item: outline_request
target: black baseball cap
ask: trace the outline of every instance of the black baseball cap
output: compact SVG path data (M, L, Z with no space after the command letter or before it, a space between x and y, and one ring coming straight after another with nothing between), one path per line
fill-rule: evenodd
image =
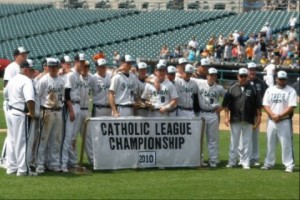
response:
M80 54L76 54L74 58L75 61L86 61L84 53L78 53Z
M20 68L30 68L30 65L26 59L25 61L24 61L20 64Z

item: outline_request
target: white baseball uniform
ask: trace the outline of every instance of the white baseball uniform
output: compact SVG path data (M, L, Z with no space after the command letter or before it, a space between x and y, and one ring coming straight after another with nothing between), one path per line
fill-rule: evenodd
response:
M44 170L44 164L47 157L48 162L49 162L47 167L51 170L59 171L60 165L60 157L61 147L63 128L63 119L62 112L64 92L64 80L60 76L52 77L48 73L39 80L37 84L37 92L40 102L41 107L40 130L40 135L37 147L36 160L36 165L40 172Z
M62 153L62 157L61 166L63 170L67 168L69 165L69 167L73 167L77 165L77 159L75 151L77 133L79 132L80 126L80 95L82 83L80 79L80 75L77 71L73 71L67 74L67 78L65 84L65 89L70 89L70 97L75 117L76 118L72 121L70 120L69 113L66 115L68 115L66 121L65 130L65 134L63 140Z
M80 75L80 78L82 82L82 85L80 95L80 107L81 111L79 117L80 115L80 133L83 138L85 120L90 117L89 107L90 97L90 92L92 87L93 81L93 74L92 76L89 72L87 75L87 76ZM87 154L88 159L91 164L93 163L93 153L92 140L92 136L93 135L89 134L87 136L86 134L85 150ZM75 150L76 156L77 158L77 150ZM87 133L90 133L88 130Z
M119 112L120 116L132 116L134 115L133 110L133 104L135 103L134 96L135 91L137 87L137 76L131 73L127 74L121 73L120 72L118 73L112 77L111 84L109 90L114 92L115 94L115 104Z
M165 79L161 84L160 82L160 89L158 92L156 89L152 84L146 83L144 91L142 95L142 99L149 99L154 108L154 110L153 111L149 111L149 117L159 117L168 116L168 112L164 113L159 112L160 109L168 104L171 100L179 98L175 87L172 82L168 81L170 80Z
M106 73L105 77L102 77L97 73L93 75L93 82L91 90L93 98L93 114L92 112L93 117L110 116L111 116L111 112L112 112L110 107L108 98L110 83L111 85L111 78L112 74L110 71L106 71Z
M18 74L19 74L20 68L20 67L16 62L12 62L5 68L3 80L9 82L12 78ZM4 166L5 168L6 162L7 144L7 137L6 137L3 144L2 151L0 159L0 166ZM7 127L7 135L9 134L9 130L7 122L8 122L7 115L8 108L7 104L8 100L7 98L4 98L3 105L3 109L6 123ZM4 88L3 92L5 92L6 88Z
M275 162L275 152L277 137L281 145L282 151L282 162L286 168L293 168L294 166L293 150L292 135L292 126L290 117L286 117L286 118L277 123L270 119L268 120L267 129L267 151L264 166L270 167L274 166ZM265 95L263 99L263 106L269 106L274 114L279 114L283 111L288 107L297 107L297 95L295 90L291 87L287 85L287 86L283 88L278 88L275 84L275 86L270 87L266 90Z
M195 117L195 114L193 108L193 94L196 94L198 90L197 85L195 81L191 79L189 81L185 81L184 79L176 77L174 81L175 87L177 91L178 96L177 103L177 116L182 117Z
M21 74L18 74L12 78L8 84L4 95L9 99L8 104L9 108L8 115L8 126L9 130L7 146L7 173L10 174L15 172L20 173L29 173L29 160L27 152L27 149L32 148L31 146L28 146L28 141L30 137L29 133L30 131L31 120L26 113L26 109L27 107L26 102L35 100L35 95L32 80L26 76Z
M264 69L264 70L266 73L265 77L264 75L264 80L269 87L273 86L274 84L274 75L276 66L274 64L271 64L267 65Z
M208 148L209 160L210 165L215 165L220 161L218 160L219 154L219 128L220 116L214 111L221 106L219 102L221 97L225 97L224 96L226 92L224 88L216 83L210 86L206 80L196 79L192 79L197 83L198 89L198 96L200 108L200 117L205 119L205 130L207 141Z

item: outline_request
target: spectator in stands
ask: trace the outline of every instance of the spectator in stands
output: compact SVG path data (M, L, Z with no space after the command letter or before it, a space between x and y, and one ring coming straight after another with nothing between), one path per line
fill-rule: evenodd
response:
M238 58L238 62L243 62L244 61L245 51L244 46L242 46L239 42L237 45L237 50L238 56L237 60Z
M233 44L232 47L232 54L231 52L232 57L232 61L235 61L233 62L237 61L238 53L237 45Z
M183 57L183 55L181 51L180 46L176 46L174 52L172 56L172 58L176 58L177 59Z
M254 45L253 52L253 60L256 64L257 63L260 61L261 57L261 47L259 42L257 41L256 40Z
M103 51L101 50L100 49L99 53L95 54L93 57L93 61L95 61L95 62L99 59L105 59L105 55Z
M255 41L256 42L254 34L252 34L254 33L250 34L249 38L246 42L247 44L254 45Z
M284 36L282 31L280 31L277 35L277 42L280 42L278 43L282 42L283 38L283 36Z
M217 45L217 47L215 53L215 58L216 62L221 62L222 60L222 56L223 52L222 47L221 45Z
M261 30L262 36L266 37L266 39L267 41L272 39L272 29L269 23L270 22L266 22L264 26L263 26Z
M183 44L182 53L183 57L186 58L187 58L189 53L189 49L187 44L185 44L184 46Z
M261 51L262 55L266 56L267 54L267 45L263 38L260 39L260 43Z
M196 61L196 50L192 47L188 47L190 48L188 56L188 61L192 63Z
M237 30L236 29L232 35L234 40L233 41L234 44L237 44L238 40L239 34Z
M296 10L297 8L297 0L290 0L289 7L290 10Z
M264 55L263 54L260 60L260 64L264 65L268 64L269 61L268 60L266 56Z
M223 57L224 57L224 61L231 61L232 50L231 47L232 46L230 42L228 41L226 41L226 45L225 45Z
M284 42L282 45L282 46L279 51L279 52L281 56L281 64L283 64L285 59L287 58L289 50L289 47L287 42Z
M282 66L283 64L283 67L287 68L288 67L292 67L293 65L293 59L292 61L291 56L287 56L285 60L284 59Z
M199 43L196 41L196 37L194 35L191 40L190 42L189 40L188 46L191 47L197 51L198 47L199 47Z
M245 49L247 59L249 60L247 61L251 61L253 59L254 55L254 50L252 45L248 44L246 50Z
M297 18L295 17L291 17L290 21L289 19L289 24L290 28L294 28L296 24L297 20Z
M121 63L121 57L118 51L114 51L113 54L113 64L117 66L119 66Z
M231 44L235 43L234 42L234 38L232 33L230 33L227 38L227 39L230 43Z
M288 34L288 40L290 41L294 41L295 38L297 38L297 34L294 28L291 28Z
M169 57L169 50L167 45L165 45L167 44L163 45L161 50L160 53L160 59L168 59Z
M222 50L224 50L226 40L221 33L220 36L219 36L217 45L221 46Z

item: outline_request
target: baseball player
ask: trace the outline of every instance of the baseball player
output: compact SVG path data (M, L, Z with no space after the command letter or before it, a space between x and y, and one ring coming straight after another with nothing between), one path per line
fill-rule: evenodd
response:
M80 128L80 95L82 84L80 77L81 71L85 63L85 56L82 52L74 56L75 63L74 66L74 71L67 74L67 78L65 84L65 99L67 107L67 116L65 128L65 134L63 139L61 168L63 172L68 172L68 167L70 168L77 167L77 163L76 142L76 138Z
M175 87L175 80L179 78L177 76L176 78L176 73L177 71L175 67L173 66L168 66L167 69L167 75L166 75L168 80L172 82L174 85ZM177 106L175 107L171 110L169 112L169 116L172 117L176 117L177 115Z
M263 71L267 72L266 73L265 77L264 75L264 80L269 87L273 86L274 84L274 76L276 67L274 63L276 62L273 60L271 60L271 63L266 66Z
M112 111L112 116L116 117L123 116L133 116L133 104L135 103L134 98L135 88L136 90L137 84L137 78L135 74L130 73L130 70L134 61L130 55L126 55L121 58L122 63L120 67L121 71L117 72L117 74L112 77L111 84L109 90L109 100Z
M222 110L222 108L219 102L220 97L224 97L225 93L226 92L222 86L216 83L217 79L217 70L214 68L209 68L207 76L207 80L193 79L197 84L198 88L198 95L200 110L200 117L205 119L205 130L208 149L209 159L209 163L210 167L215 168L219 162L218 158L219 156L219 129L220 115L219 115Z
M107 63L105 59L100 59L95 62L97 73L93 75L93 82L91 90L93 98L93 107L92 116L95 117L107 116L111 116L112 112L109 103L108 97L110 84L111 84L111 78L112 74L111 72L107 70Z
M200 63L198 62L197 61L196 68L196 72L194 74L194 78L199 79L206 79L206 75L208 74L208 69L209 63L208 59L204 58L202 58Z
M138 84L137 88L136 93L137 98L140 99L145 87L146 82L145 81L147 77L147 67L148 67L146 63L142 62L138 63L138 71L137 69L138 77ZM135 111L136 116L148 117L148 108L137 108Z
M177 116L184 117L195 117L195 114L193 108L193 94L197 94L198 89L197 88L196 82L191 80L191 77L194 72L194 67L190 64L186 64L184 71L181 76L183 77L181 78L176 78L175 81L175 86L177 90L178 97L177 102Z
M177 92L175 87L170 81L166 79L166 66L158 63L155 70L155 76L156 74L155 82L159 82L159 88L158 88L151 84L147 83L145 87L144 91L142 95L142 99L146 100L149 99L154 108L153 110L149 111L149 117L161 117L168 116L169 112L170 111L174 109L177 105L177 99L178 97Z
M29 51L28 51L23 47L18 47L13 53L14 58L14 62L10 63L6 68L4 72L4 78L3 76L4 82L4 91L2 92L5 92L6 88L6 86L11 79L16 75L19 74L20 68L20 64L25 61L26 61ZM0 159L0 166L6 168L6 153L7 137L4 141L4 142ZM3 104L3 108L4 114L6 121L6 125L7 123L7 117L6 112L8 111L7 102L9 100L4 98ZM9 134L9 128L7 128L7 134Z
M89 73L90 65L89 61L85 61L80 77L82 84L80 95L80 109L81 111L79 115L80 121L79 119L80 127L80 132L82 137L83 137L85 120L90 117L89 107L90 97L90 92L92 87L93 81L93 75ZM88 159L91 165L92 163L93 165L93 156L92 139L92 135L90 135L92 134L86 135L85 152L86 151ZM77 153L77 150L74 152Z
M30 67L29 62L25 61L20 64L20 73L14 76L8 83L5 90L4 95L8 100L8 106L9 110L7 114L9 132L7 137L7 174L11 175L15 173L20 176L34 175L30 172L29 165L29 160L27 150L32 148L28 143L31 121L35 116L35 94L33 84L31 79L34 76L35 70Z
M278 139L280 143L282 151L282 163L284 164L286 172L293 172L294 164L293 151L292 134L292 125L291 121L295 107L297 106L297 95L295 90L291 87L287 85L287 73L284 71L277 72L276 85L270 87L266 90L265 95L263 99L263 105L265 110L269 117L267 125L267 148L266 157L262 169L267 170L273 167L275 163L275 152L277 140Z
M261 79L257 78L256 73L256 64L252 62L247 64L248 68L248 78L250 82L251 85L255 87L256 90L260 96L261 100L263 99L264 94L267 87L266 85ZM260 126L257 126L254 130L253 128L252 137L252 151L250 163L251 165L258 166L260 165L259 160L259 142L258 140L259 136ZM242 140L240 140L239 150L239 154L242 148Z
M176 67L177 71L176 76L180 78L184 77L183 76L184 71L185 69L185 65L189 62L184 58L179 58L178 61L178 65Z
M261 101L260 96L257 92L255 88L251 85L247 79L248 74L248 70L244 68L240 68L237 76L238 80L235 84L230 87L225 96L222 105L225 111L225 123L228 127L230 123L231 138L229 154L229 159L228 163L226 167L231 168L237 165L238 151L238 147L240 138L241 136L243 141L240 161L244 169L250 169L250 163L252 148L252 129L257 127L260 123L261 115Z
M67 75L70 71L71 73L72 62L73 62L70 57L71 56L67 56L67 55L63 57L60 60L62 68L60 69L58 73L64 80L65 82L66 80Z
M63 106L64 88L65 83L61 76L58 75L60 64L58 60L54 58L46 58L44 61L44 65L47 65L49 72L40 79L37 84L37 94L39 98L41 107L40 135L37 147L36 162L37 167L36 168L37 173L45 173L45 168L44 164L46 159L46 157L49 162L47 166L49 170L56 172L60 172L60 156L62 135L63 129L62 108Z

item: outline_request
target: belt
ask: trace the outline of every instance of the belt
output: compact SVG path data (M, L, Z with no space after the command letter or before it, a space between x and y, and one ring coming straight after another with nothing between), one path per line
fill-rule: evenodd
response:
M18 108L16 108L12 106L8 106L8 107L10 110L13 109L19 111L23 113L25 113L25 111Z
M180 106L178 106L179 109L186 110L193 111L193 108L187 108Z
M201 109L200 112L206 112L211 113L215 113L215 110L205 110Z
M101 105L93 104L94 107L99 108L110 108L110 105Z
M116 105L116 106L121 107L125 107L132 108L134 106L130 104L126 105L118 105L120 104Z
M71 101L73 105L74 104L80 104L80 101Z
M79 109L84 110L88 110L88 108L82 107Z
M60 111L63 109L60 107L54 108L50 108L42 106L41 105L41 109L44 110L56 111Z

